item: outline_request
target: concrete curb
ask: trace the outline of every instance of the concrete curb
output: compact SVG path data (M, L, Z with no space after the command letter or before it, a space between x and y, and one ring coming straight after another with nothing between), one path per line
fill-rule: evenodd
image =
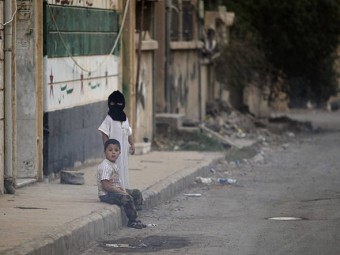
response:
M87 216L76 219L60 227L52 229L50 234L40 236L6 251L2 254L7 255L54 255L67 254L71 255L78 252L91 242L121 227L122 225L122 210L117 206L109 206L105 209L100 211L94 211Z
M193 168L186 169L182 171L178 171L167 179L159 182L144 190L143 194L145 201L145 205L144 205L146 209L152 208L163 202L164 202L183 191L185 189L190 187L194 182L195 177L200 176L206 176L210 173L210 169L212 165L216 164L222 158L218 158L213 160L206 165L197 169Z
M109 205L103 210L93 211L87 216L76 219L60 227L51 230L50 234L40 236L17 246L12 249L6 250L3 255L66 255L73 255L86 248L89 243L102 238L107 234L112 232L122 227L127 221L126 217L118 206L113 206ZM204 166L198 168L191 168L179 171L168 178L157 183L149 187L142 191L145 200L144 209L152 208L169 199L192 185L196 176L204 176L209 175L210 167L222 158L213 159Z

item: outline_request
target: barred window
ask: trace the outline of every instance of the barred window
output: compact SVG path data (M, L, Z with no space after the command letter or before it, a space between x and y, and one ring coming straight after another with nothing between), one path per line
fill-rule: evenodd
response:
M188 41L193 40L193 6L190 0L174 0L172 1L171 12L171 40L174 41Z
M141 26L141 22L143 22L142 27L142 32L144 32L148 31L150 36L152 34L151 31L153 31L153 25L152 21L154 9L154 3L155 1L148 0L144 2L143 15L143 21L141 18L142 4L140 0L136 2L136 21L135 19L136 28L137 32L140 32Z
M180 12L179 1L177 0L173 0L172 2L171 11L171 39L172 41L176 41L180 40L179 26Z
M183 1L182 6L182 21L183 19L182 25L183 29L182 30L182 37L184 41L189 41L193 39L193 13L192 6L190 2L191 1Z

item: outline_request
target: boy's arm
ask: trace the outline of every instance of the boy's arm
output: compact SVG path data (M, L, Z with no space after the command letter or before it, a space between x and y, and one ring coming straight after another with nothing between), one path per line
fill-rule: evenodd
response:
M125 190L121 187L112 185L112 183L108 180L101 180L102 186L105 191L110 192L114 192L123 194L127 194Z

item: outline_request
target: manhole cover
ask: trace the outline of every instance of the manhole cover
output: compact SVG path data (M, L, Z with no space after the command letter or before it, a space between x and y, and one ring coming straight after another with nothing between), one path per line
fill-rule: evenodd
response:
M297 217L272 217L267 219L269 219L269 220L284 221L295 221L302 220L306 220L305 218Z
M189 239L185 237L171 236L160 236L152 235L154 236L124 238L116 240L111 240L101 241L99 245L102 249L109 252L122 253L133 253L150 252L154 252L169 249L176 249L185 247L189 245L190 243Z

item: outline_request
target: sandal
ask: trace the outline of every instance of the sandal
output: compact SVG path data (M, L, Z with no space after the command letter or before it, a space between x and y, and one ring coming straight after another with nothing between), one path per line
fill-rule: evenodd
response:
M134 221L130 221L132 222L128 222L127 227L138 229L142 229L144 224L140 223L142 222Z

